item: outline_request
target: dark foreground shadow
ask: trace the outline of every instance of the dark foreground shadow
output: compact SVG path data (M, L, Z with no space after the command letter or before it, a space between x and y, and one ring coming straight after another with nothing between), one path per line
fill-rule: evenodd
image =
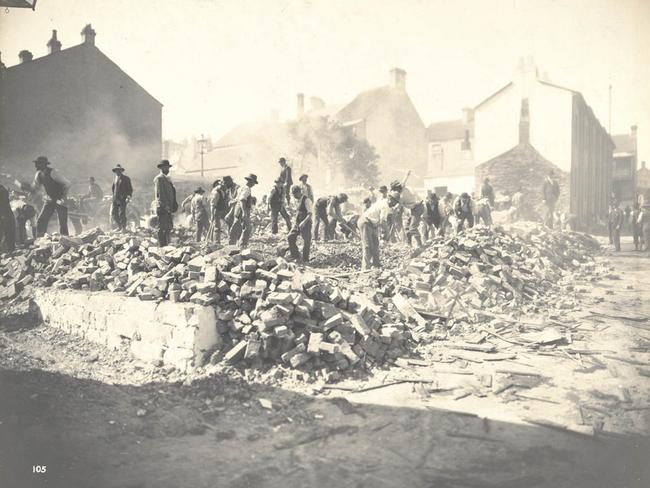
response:
M577 435L541 427L493 421L448 411L351 405L345 401L317 399L276 388L249 384L219 376L186 385L154 383L143 386L113 385L42 371L0 371L0 487L228 487L247 488L270 487L559 487L650 487L650 442L645 438L598 438Z

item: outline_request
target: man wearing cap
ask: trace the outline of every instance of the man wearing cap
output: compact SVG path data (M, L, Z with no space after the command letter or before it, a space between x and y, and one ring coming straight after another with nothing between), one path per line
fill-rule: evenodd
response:
M205 232L207 232L209 223L208 213L205 205L204 196L204 191L202 187L198 187L194 191L190 204L190 211L193 223L194 223L196 234L196 241L199 242L201 241Z
M43 236L47 230L50 218L56 210L59 223L60 234L68 236L67 216L68 212L65 202L68 190L70 185L68 181L59 175L50 167L50 163L46 156L39 156L34 162L36 168L36 172L33 184L35 189L42 189L45 194L43 206L37 219L37 236Z
M283 181L279 178L277 178L268 198L268 204L271 215L271 230L272 234L278 234L278 216L281 215L286 223L287 230L291 230L291 221L286 209L285 206Z
M207 238L209 240L220 244L221 234L221 221L223 221L228 210L228 204L221 180L218 179L213 182L211 191L208 198L209 202L210 216L210 226Z
M178 210L178 204L176 198L176 190L169 176L168 177L171 165L168 160L163 160L156 166L160 169L160 173L154 178L154 197L158 219L158 244L162 247L170 244L171 238L171 231L173 227L173 219L172 214Z
M466 220L468 228L472 228L474 225L474 212L475 214L474 202L468 193L464 192L456 198L453 208L457 219L456 233L462 231Z
M292 194L297 202L296 215L295 222L288 235L288 240L289 250L293 259L298 262L307 263L309 259L312 236L312 219L313 205L311 200L307 195L303 194L300 186L294 185L292 188ZM303 242L302 255L297 247L297 239L299 235L303 238Z
M234 220L234 212L236 200L236 197L240 187L235 183L230 175L223 176L222 188L228 209L224 218L224 219L229 229L232 225Z
M102 201L103 196L103 192L100 186L96 182L94 177L90 175L88 183L89 183L88 190L84 198L92 204L96 204Z
M112 187L111 218L114 226L121 231L125 230L127 225L126 210L127 205L130 201L133 191L130 178L124 174L124 168L118 163L112 170L115 176Z
M288 205L290 205L291 189L293 182L292 178L291 167L287 163L285 158L281 157L278 161L281 167L281 170L279 178L282 182L284 187L286 201Z
M308 174L302 174L299 178L301 185L300 184L302 194L307 196L313 203L314 200L314 196L312 186L308 183L307 182L308 178Z
M411 245L413 237L414 238L418 247L422 247L422 242L419 228L424 212L424 202L419 198L408 188L403 186L399 181L396 180L391 183L391 190L400 194L400 206L410 211L409 220L408 218L406 235L408 244ZM398 216L398 221L401 220Z
M234 216L234 220L230 230L230 245L236 244L241 248L247 246L251 235L251 215L252 199L251 188L258 184L257 176L252 173L245 177L246 181L245 185L240 187L235 199Z
M341 228L349 230L349 232L354 234L354 230L350 229L342 215L341 206L348 201L348 197L346 193L341 193L335 196L330 197L327 206L327 214L329 222L326 228L326 238L336 239L336 224L338 223Z
M358 226L360 230L362 250L362 271L374 267L380 267L379 246L379 234L381 226L386 222L392 208L398 204L400 199L400 194L392 190L386 199L380 199L363 212L358 222Z

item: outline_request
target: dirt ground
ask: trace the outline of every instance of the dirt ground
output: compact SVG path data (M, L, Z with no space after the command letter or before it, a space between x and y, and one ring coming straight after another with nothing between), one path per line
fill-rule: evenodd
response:
M155 369L134 360L124 351L110 351L46 327L0 329L0 487L290 487L597 487L650 487L650 378L642 374L650 370L650 304L648 299L650 260L630 250L627 242L623 253L607 257L619 278L593 283L575 283L581 309L566 314L578 324L572 348L598 353L544 356L523 352L505 343L497 343L502 351L516 351L516 359L495 364L474 360L464 361L468 373L521 370L543 374L545 381L515 393L458 396L458 382L468 381L470 374L451 374L440 363L381 371L367 383L349 381L332 389L287 377L268 384L246 380L243 372L224 368L209 375L186 377L174 371ZM599 318L587 318L583 312L598 308ZM632 315L649 318L645 321L611 317ZM424 381L386 384L405 377ZM358 393L353 389L370 385L378 388Z

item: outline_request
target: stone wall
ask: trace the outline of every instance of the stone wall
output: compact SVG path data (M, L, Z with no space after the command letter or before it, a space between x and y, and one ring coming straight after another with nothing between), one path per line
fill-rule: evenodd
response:
M221 344L221 339L217 333L215 308L187 303L144 301L107 292L87 292L74 290L36 289L34 299L46 324L83 337L90 341L111 347L126 343L135 357L148 362L173 366L185 370L201 365L208 359L207 354Z

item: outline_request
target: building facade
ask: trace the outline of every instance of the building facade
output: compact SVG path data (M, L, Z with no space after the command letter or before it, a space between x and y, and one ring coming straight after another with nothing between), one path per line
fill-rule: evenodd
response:
M95 46L95 30L89 24L81 31L83 43L63 50L54 30L47 45L49 54L35 59L29 51L21 51L19 65L1 68L0 91L0 156L5 172L24 178L32 176L34 168L32 162L38 155L44 155L69 179L86 181L89 174L108 181L111 177L110 168L119 161L134 178L148 178L155 169L155 162L160 158L162 138L162 105Z
M637 126L632 126L629 134L621 134L612 136L615 147L613 155L612 178L612 195L624 206L633 204L637 198Z

